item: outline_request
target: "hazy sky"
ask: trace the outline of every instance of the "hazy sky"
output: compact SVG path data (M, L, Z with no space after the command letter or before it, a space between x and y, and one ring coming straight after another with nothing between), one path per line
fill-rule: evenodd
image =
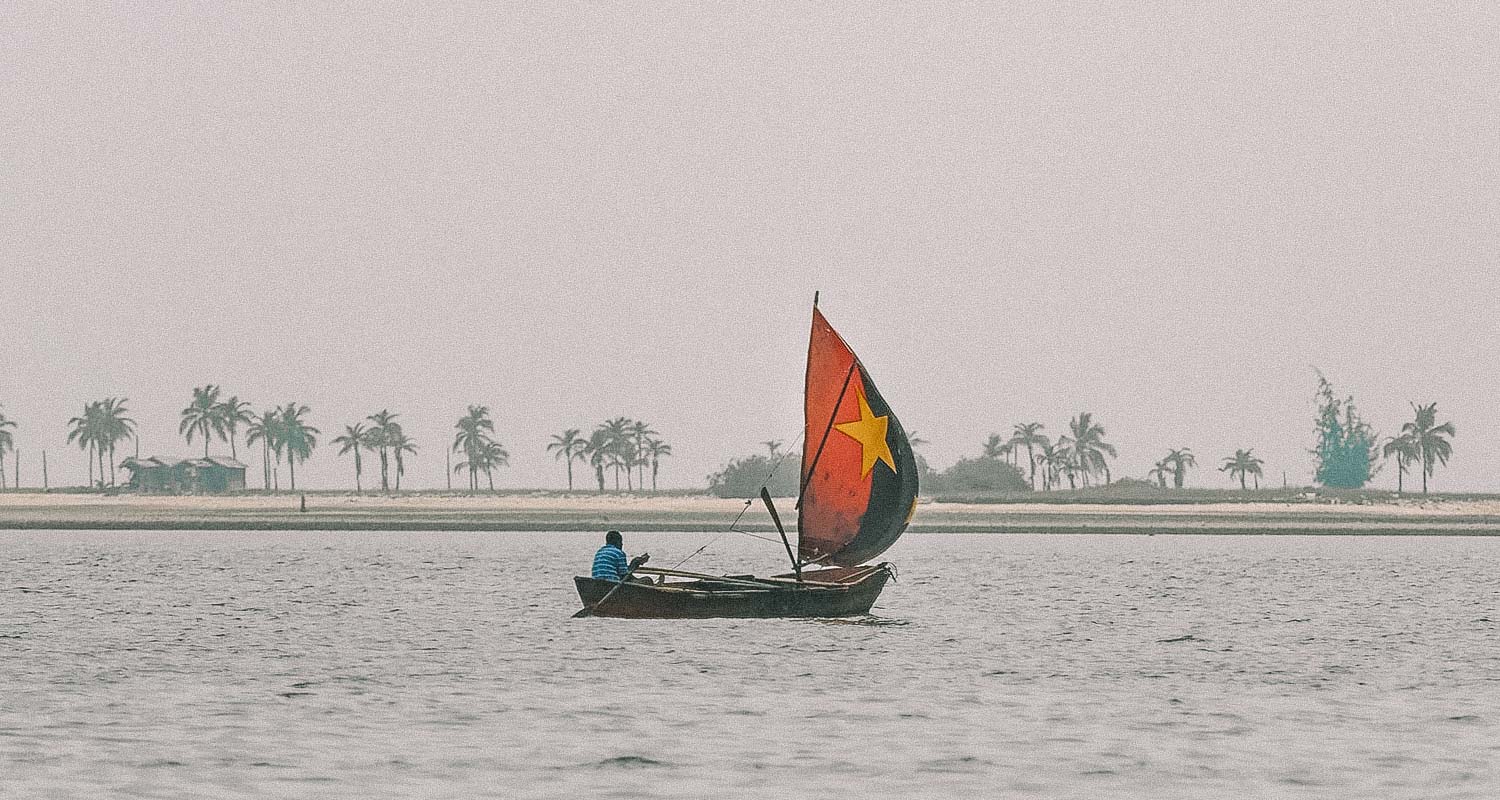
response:
M64 447L65 421L91 399L125 395L141 424L143 453L188 454L175 422L194 385L213 382L257 404L307 402L325 435L381 407L399 411L423 450L410 466L410 484L439 487L452 423L468 403L490 404L514 466L496 477L507 486L559 486L563 471L542 451L549 434L620 414L652 421L678 453L662 467L665 486L698 486L724 459L797 434L809 305L813 291L938 467L977 450L987 432L1038 419L1054 437L1074 411L1092 410L1121 452L1114 474L1142 476L1169 446L1190 446L1201 459L1190 485L1229 485L1211 466L1238 447L1255 447L1272 481L1308 482L1315 364L1387 434L1409 416L1408 400L1435 401L1460 432L1437 488L1500 490L1500 324L1492 314L1500 280L1500 15L1491 3L1363 3L923 5L477 4L465 11L404 4L4 4L0 9L0 330L6 342L0 401L19 428L23 480L38 483L37 451L49 450L54 484L83 482L85 457ZM352 465L323 448L299 475L316 488L349 484Z

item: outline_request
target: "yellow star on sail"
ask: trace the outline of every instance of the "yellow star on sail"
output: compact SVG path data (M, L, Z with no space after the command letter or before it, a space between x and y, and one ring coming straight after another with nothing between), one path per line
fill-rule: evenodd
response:
M859 442L862 448L862 466L861 477L868 476L877 461L883 461L893 472L897 469L887 441L888 416L875 416L870 407L863 391L856 390L860 413L860 419L835 425L836 429Z

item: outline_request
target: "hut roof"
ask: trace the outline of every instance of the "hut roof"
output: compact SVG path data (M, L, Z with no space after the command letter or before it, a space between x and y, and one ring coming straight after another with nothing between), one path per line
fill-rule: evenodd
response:
M186 465L198 468L211 467L217 467L231 469L248 469L247 465L232 458L219 456L214 456L207 458L185 458L152 456L144 458L129 457L120 462L120 466L129 469L144 469L170 467Z

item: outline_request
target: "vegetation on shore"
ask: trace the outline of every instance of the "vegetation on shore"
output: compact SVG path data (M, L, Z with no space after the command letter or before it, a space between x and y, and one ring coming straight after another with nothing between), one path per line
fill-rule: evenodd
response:
M1060 493L1137 483L1158 490L1182 490L1198 457L1190 447L1172 447L1141 479L1116 480L1111 465L1119 453L1092 412L1080 411L1068 420L1065 431L1053 441L1040 421L1013 424L1008 435L990 434L976 457L964 457L941 471L932 469L919 450L926 441L911 435L926 496L1004 496L1013 493ZM1382 440L1357 411L1352 395L1340 398L1327 378L1318 372L1314 429L1315 484L1331 489L1362 489L1390 461L1395 460L1398 495L1404 493L1408 471L1418 471L1424 495L1437 468L1448 464L1457 428L1438 418L1437 403L1410 403L1414 419L1402 425L1399 434ZM296 490L296 470L314 454L321 431L309 422L311 408L296 401L254 412L250 404L210 384L193 388L190 403L180 411L178 431L190 446L201 440L206 459L215 440L227 443L234 460L242 433L247 447L260 446L263 491L279 491L281 463L287 462L290 489ZM617 416L595 426L587 436L577 427L552 435L545 448L562 466L569 492L576 488L575 466L591 470L596 492L605 492L612 477L614 491L646 491L657 491L661 462L673 450L647 422ZM343 429L333 440L339 456L351 456L355 492L363 492L366 455L379 462L381 492L400 491L408 458L419 454L418 445L403 429L396 413L384 408ZM125 398L110 397L86 403L81 415L69 419L65 441L86 453L89 487L97 491L116 486L117 448L137 432ZM753 497L764 483L775 493L796 495L800 452L787 452L780 441L766 441L767 453L731 459L706 479L708 492L725 497ZM496 437L496 425L488 406L471 405L455 424L450 452L461 457L448 474L467 474L467 491L479 491L481 473L488 490L495 491L494 471L510 464L510 453ZM1259 487L1266 463L1249 447L1224 457L1218 469L1245 492ZM16 468L7 470L7 455L15 453L15 422L0 412L0 490L16 483Z

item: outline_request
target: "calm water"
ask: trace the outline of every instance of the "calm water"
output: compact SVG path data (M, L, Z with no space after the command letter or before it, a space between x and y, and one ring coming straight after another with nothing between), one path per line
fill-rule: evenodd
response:
M1500 539L910 535L889 556L902 570L867 621L775 621L641 622L567 619L578 606L569 577L589 562L598 534L98 533L0 533L0 796L9 797L705 797L847 796L857 786L874 796L1203 797L1500 797ZM778 568L776 546L729 536L691 566L738 570ZM664 567L709 537L630 534L629 552L649 549Z

